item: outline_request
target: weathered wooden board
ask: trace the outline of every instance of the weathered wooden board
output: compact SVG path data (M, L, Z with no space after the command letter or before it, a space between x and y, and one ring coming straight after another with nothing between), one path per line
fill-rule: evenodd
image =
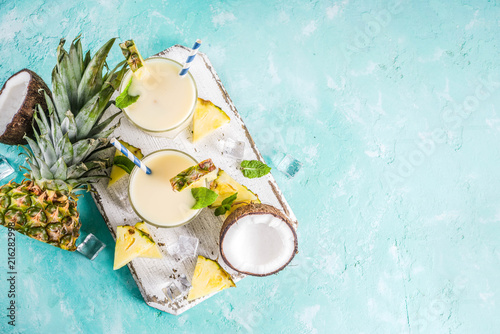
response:
M284 212L297 225L296 219L271 174L258 179L245 179L237 169L238 164L235 160L222 155L220 142L226 138L244 141L246 145L244 159L257 159L263 161L262 157L214 69L206 55L199 53L190 69L196 81L199 97L211 101L222 108L231 117L232 121L195 145L191 141L191 132L189 128L180 133L175 139L152 137L137 129L123 117L121 126L114 135L141 148L145 155L159 149L172 148L184 151L200 161L207 158L212 158L216 166L228 172L232 177L258 194L262 202L273 205ZM205 209L194 221L184 226L176 228L160 228L150 227L153 236L164 255L164 259L135 259L128 266L147 304L162 311L177 315L198 304L208 297L189 302L185 298L172 303L167 299L162 290L169 279L184 274L190 279L194 271L196 258L186 260L178 263L167 252L167 245L175 243L180 235L192 235L200 239L198 254L213 259L219 258L218 239L223 220L214 216L210 209ZM128 200L120 200L107 189L107 180L94 185L95 191L94 198L112 234L116 238L116 226L136 223L139 219L132 210L127 210ZM176 45L158 54L181 62L185 60L190 50L182 46ZM233 271L221 263L237 282L245 276ZM121 192L126 193L126 186L124 181Z

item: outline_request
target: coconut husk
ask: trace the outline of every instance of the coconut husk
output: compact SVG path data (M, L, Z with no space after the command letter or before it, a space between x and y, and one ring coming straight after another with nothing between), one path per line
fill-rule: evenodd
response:
M225 220L220 231L219 248L221 256L226 264L235 271L248 275L263 277L278 273L280 271L286 267L292 260L298 251L298 239L292 223L288 217L279 210L270 205L259 203L254 204L249 204L238 208L229 215ZM240 219L248 215L252 215L255 214L269 214L284 221L289 227L293 233L294 237L294 251L291 257L283 266L272 272L264 274L258 274L246 272L236 269L226 259L223 249L224 238L230 227Z
M30 136L33 132L32 123L33 116L36 105L40 104L43 110L47 110L47 106L42 89L50 96L51 94L50 90L44 81L34 72L28 69L23 69L10 77L4 84L0 91L0 95L2 94L8 81L13 77L22 72L27 72L30 76L30 81L27 88L27 94L18 112L13 117L12 121L8 124L4 133L0 135L0 142L8 145L25 144L24 135Z

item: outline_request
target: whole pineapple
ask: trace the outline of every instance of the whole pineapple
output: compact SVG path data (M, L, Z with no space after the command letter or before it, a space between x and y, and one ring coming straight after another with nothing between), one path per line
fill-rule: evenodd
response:
M33 138L26 137L31 151L25 147L28 166L25 180L21 183L10 182L0 188L0 224L36 239L70 251L75 251L81 225L77 208L77 191L90 188L90 184L100 178L105 177L104 170L110 163L109 154L104 154L106 149L111 148L107 138L118 125L108 128L110 124L119 112L102 121L102 116L109 105L112 94L119 86L126 69L125 61L103 75L103 67L107 68L106 59L115 39L112 39L102 46L91 59L90 51L83 55L80 38L78 36L72 43L68 54L64 47L65 39L61 40L57 50L57 64L52 73L52 98L45 92L48 117L38 104L34 119L34 131Z

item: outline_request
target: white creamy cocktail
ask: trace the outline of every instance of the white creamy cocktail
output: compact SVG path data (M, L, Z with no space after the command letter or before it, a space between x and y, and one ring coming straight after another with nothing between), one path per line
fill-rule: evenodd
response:
M171 137L175 136L178 132L187 126L191 120L197 99L197 88L191 73L183 76L179 75L182 65L170 59L159 57L145 59L144 66L134 73L129 70L122 81L120 92L124 90L132 78L128 93L132 96L139 96L138 100L124 109L125 114L131 122L143 130L153 135Z
M201 210L191 210L196 201L189 190L178 192L174 192L170 183L170 179L175 176L181 171L198 163L195 159L183 152L169 149L154 152L142 159L142 162L151 169L152 173L148 175L137 167L134 168L130 176L129 187L129 198L133 208L138 215L147 222L153 225L161 227L174 227L182 225L188 222L196 216Z

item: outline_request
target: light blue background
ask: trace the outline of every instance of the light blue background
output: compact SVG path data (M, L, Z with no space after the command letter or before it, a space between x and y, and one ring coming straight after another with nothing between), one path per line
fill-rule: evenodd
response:
M177 318L145 305L128 269L112 270L114 242L89 195L79 201L84 233L92 232L109 245L93 263L73 253L61 251L18 235L17 333L128 333L179 332L330 333L334 332L373 333L490 333L500 328L500 172L500 116L498 111L500 86L500 3L496 1L403 1L395 6L393 1L198 1L4 1L0 2L0 82L4 82L13 73L27 66L49 82L59 38L83 34L83 47L95 49L111 37L134 38L145 55L152 55L176 43L191 46L195 38L203 39L202 51L208 55L262 152L271 165L278 152L290 153L305 165L295 179L288 179L274 168L273 173L299 220L300 253L286 270L269 278L246 278L234 289L226 290ZM7 285L3 273L0 284L0 329L8 332L5 316ZM0 272L6 273L6 229L0 229ZM19 162L16 149L1 145L0 150L12 163ZM122 59L120 50L113 48L110 64Z

